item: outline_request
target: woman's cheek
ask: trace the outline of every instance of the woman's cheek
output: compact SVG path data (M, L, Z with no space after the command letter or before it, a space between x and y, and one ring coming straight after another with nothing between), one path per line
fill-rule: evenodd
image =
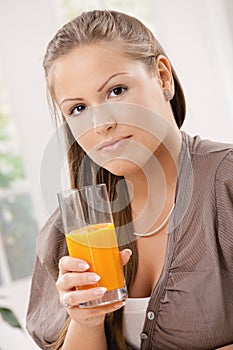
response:
M77 138L76 139L76 140L81 148L87 153L87 154L91 152L95 146L95 143L93 141L93 136L89 135L91 134L89 132L88 134L81 136Z

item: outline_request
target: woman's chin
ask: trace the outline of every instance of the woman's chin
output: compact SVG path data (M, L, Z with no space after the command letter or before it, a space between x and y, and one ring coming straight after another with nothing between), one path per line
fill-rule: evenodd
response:
M138 171L140 168L139 166L131 161L127 160L120 159L116 159L109 161L101 166L113 174L117 176L122 176L126 177Z

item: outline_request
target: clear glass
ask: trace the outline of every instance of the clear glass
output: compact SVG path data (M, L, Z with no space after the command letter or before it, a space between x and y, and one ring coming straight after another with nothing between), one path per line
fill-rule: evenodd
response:
M59 203L61 211L69 255L73 257L85 260L90 266L89 270L98 274L101 278L99 282L94 285L79 286L78 289L86 289L96 287L106 287L107 290L103 297L96 300L80 304L80 307L90 307L99 306L123 300L127 297L127 290L124 278L115 229L113 222L109 200L105 184L88 186L78 189L64 191L58 194Z

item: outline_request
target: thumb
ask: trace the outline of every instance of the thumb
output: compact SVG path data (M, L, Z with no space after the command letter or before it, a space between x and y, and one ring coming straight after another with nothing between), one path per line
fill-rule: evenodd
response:
M132 253L131 249L125 249L120 252L121 261L123 266L127 264L132 254Z

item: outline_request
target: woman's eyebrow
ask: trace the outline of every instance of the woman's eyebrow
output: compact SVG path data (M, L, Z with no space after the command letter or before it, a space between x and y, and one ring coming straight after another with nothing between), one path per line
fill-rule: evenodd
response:
M129 73L126 72L118 72L120 73L115 73L108 78L97 90L97 92L101 92L108 82L113 78L119 75L124 75ZM80 97L76 97L74 98L69 98L65 99L60 102L59 106L61 106L64 102L75 101L79 100L80 101L84 101L84 99Z
M129 74L126 72L118 72L120 73L116 73L110 76L97 90L97 92L101 92L108 82L113 78L119 75Z
M75 97L71 98L66 98L59 103L59 107L60 106L65 102L74 101L83 101L85 100L81 97Z
M60 106L65 102L74 101L81 100L79 101L84 101L84 99L80 97L77 97L73 98L68 98L61 101L59 105Z

